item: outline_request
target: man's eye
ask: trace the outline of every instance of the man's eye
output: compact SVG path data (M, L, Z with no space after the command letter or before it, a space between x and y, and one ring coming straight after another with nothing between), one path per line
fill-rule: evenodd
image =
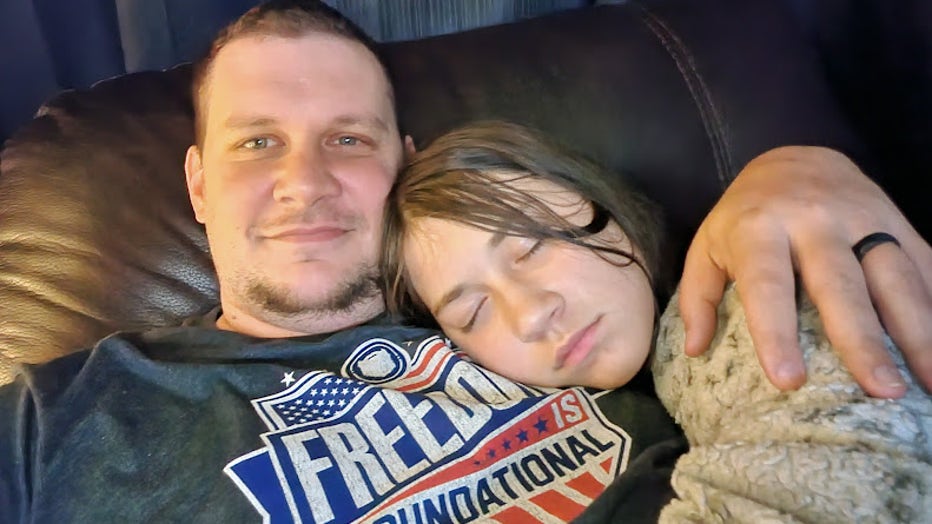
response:
M267 137L256 137L248 140L241 145L247 149L258 150L262 150L268 147L273 144L273 140Z

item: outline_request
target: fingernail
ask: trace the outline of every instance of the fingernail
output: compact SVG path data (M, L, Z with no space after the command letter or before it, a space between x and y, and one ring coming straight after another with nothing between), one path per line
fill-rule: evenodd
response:
M897 388L901 388L905 387L905 383L897 369L890 366L880 366L875 368L873 374L875 379L886 387Z
M797 364L790 362L784 362L777 367L776 374L776 378L784 384L796 384L804 373L804 369L800 368Z

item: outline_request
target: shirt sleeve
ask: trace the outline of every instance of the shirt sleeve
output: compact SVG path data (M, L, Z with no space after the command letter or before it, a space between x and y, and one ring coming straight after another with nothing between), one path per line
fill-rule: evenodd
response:
M36 429L35 411L30 390L26 385L23 376L19 376L14 382L0 387L0 522L13 524L28 521L29 498L29 469L32 445L35 441Z
M573 520L573 524L597 524L623 522L627 524L656 523L661 509L675 496L670 481L671 474L678 459L687 449L685 437L677 436L649 446L629 464L627 469L612 482L608 487L583 513Z

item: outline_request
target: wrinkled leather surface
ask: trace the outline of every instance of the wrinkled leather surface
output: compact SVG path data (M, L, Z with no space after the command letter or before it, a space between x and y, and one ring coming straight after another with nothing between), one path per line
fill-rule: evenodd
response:
M174 323L216 301L217 291L203 230L194 220L185 189L183 165L185 150L193 140L191 102L186 90L191 74L187 67L163 73L142 73L108 81L89 91L64 93L46 106L40 116L8 142L0 160L0 374L8 376L11 361L41 362L85 346L111 331Z
M568 12L510 25L384 46L397 88L401 125L422 145L451 126L470 119L499 117L534 125L625 174L665 207L677 255L692 231L742 165L762 151L788 142L836 146L858 158L863 153L847 130L825 86L819 66L779 2L736 0L654 2L651 10L633 3ZM164 72L132 74L107 81L89 90L64 93L46 105L44 113L8 141L0 159L0 380L7 381L14 361L38 362L71 352L112 331L174 323L217 303L217 289L202 228L194 221L184 187L183 157L192 137L187 66Z

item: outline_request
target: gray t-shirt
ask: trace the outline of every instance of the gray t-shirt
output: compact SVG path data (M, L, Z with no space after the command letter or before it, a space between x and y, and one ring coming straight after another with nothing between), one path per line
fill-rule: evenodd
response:
M611 392L534 388L511 382L470 362L434 331L378 322L326 336L265 340L217 329L208 321L139 333L118 333L103 340L92 349L39 366L24 366L14 383L0 389L0 522L352 522L402 523L457 522L494 518L507 522L533 517L543 522L566 522L599 498L580 522L609 521L622 515L629 521L655 522L660 508L670 499L669 476L675 458L684 451L682 435L653 394L649 377L642 377L625 387Z

